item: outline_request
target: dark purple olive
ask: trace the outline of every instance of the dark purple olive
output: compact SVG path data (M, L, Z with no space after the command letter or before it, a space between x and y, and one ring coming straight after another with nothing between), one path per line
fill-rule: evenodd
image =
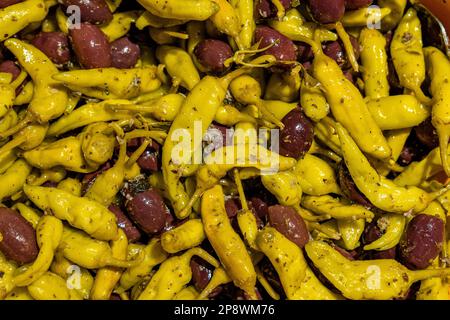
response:
M195 257L196 258L191 259L190 266L191 266L192 274L192 278L194 285L197 289L197 290L202 291L206 286L209 282L212 276L212 270L207 267L201 260Z
M339 41L328 42L324 47L323 52L328 56L337 62L339 66L344 67L351 67L348 61L347 56L343 43ZM350 41L352 45L354 54L356 59L359 59L360 53L360 46L357 39L350 35Z
M257 215L261 220L265 220L268 215L269 211L268 212L268 207L267 203L260 198L258 197L252 197L249 202L251 207L256 213Z
M412 146L404 146L404 148L402 150L398 159L398 163L402 166L406 166L413 162L417 155L417 149Z
M129 200L127 200L126 205L128 213L134 222L145 232L149 234L156 234L162 231L167 226L170 213L161 196L157 191L151 189L137 194Z
M67 36L62 32L41 32L33 39L32 44L40 50L45 54L56 64L64 64L70 61L70 56L69 41Z
M11 60L7 60L0 63L0 72L6 73L10 73L13 77L12 79L14 80L20 75L21 71L19 67L12 61Z
M5 8L12 5L25 1L23 0L4 0L0 1L0 9Z
M308 119L300 109L296 108L288 113L282 120L282 122L285 126L280 132L279 154L284 156L296 158L297 159L303 156L311 147L314 135L313 126L312 122Z
M277 31L269 27L265 26L257 26L255 33L255 41L256 43L260 42L259 48L264 48L268 46L274 44L270 48L265 51L265 54L273 55L278 61L295 61L297 57L297 48L293 42L288 38Z
M106 36L99 27L88 23L81 23L79 28L74 28L70 30L70 39L75 53L79 63L85 68L89 69L96 68L104 68L111 67L112 63L112 58L110 45Z
M345 12L345 0L309 0L309 6L311 13L316 21L320 23L325 24L334 23L340 20L343 16Z
M300 215L293 208L285 206L278 205L268 207L268 215L270 224L287 238L296 244L301 248L303 248L309 240L309 233L306 225L304 221Z
M214 39L205 39L198 44L195 49L194 53L199 63L205 68L207 72L220 73L224 72L227 69L224 64L225 61L233 56L233 51L229 44L223 41Z
M300 44L296 44L297 50L297 60L302 63L308 62L314 57L313 52L310 46L306 44L302 43L298 43Z
M110 21L113 19L113 15L108 6L105 0L63 0L59 2L61 2L66 9L70 6L74 6L78 7L80 11L81 17L80 17L82 22L88 22L94 24L102 24Z
M345 0L345 9L348 10L354 10L370 6L373 2L373 0Z
M136 228L133 224L123 212L120 208L120 207L114 204L113 204L108 207L108 209L112 212L113 212L117 219L117 223L120 228L123 229L126 235L128 240L131 242L135 242L139 240L141 236L141 234L138 228Z
M140 168L144 170L152 172L156 172L159 170L158 155L157 153L151 150L147 150L138 158L137 162Z
M414 128L415 133L418 140L426 146L431 149L438 147L439 143L439 139L436 130L432 124L431 119L432 118L429 118Z
M0 251L9 259L21 264L32 263L36 258L39 251L36 239L36 233L31 224L16 211L5 207L0 207Z
M340 187L345 196L350 200L360 204L368 208L372 208L373 206L363 193L361 193L357 187L350 174L350 172L343 162L339 167L338 175L338 179Z
M424 214L419 214L410 221L406 229L405 237L400 246L400 253L406 264L417 269L426 269L431 263L440 253L444 239L444 223L440 218Z
M238 204L239 199L233 198L229 199L228 198L225 202L225 207L228 218L230 218L230 219L235 217L240 209L240 204Z
M255 3L255 13L256 19L261 19L272 18L276 17L278 11L277 9L270 0L256 0ZM285 10L289 9L291 6L291 0L280 0L280 2L283 6Z
M110 44L111 48L112 63L112 67L123 69L126 69L134 67L140 57L140 47L136 44L130 41L128 37L124 37L114 41Z

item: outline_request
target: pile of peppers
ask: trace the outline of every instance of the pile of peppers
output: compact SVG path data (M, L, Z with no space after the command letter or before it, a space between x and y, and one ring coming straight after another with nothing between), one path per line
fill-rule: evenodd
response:
M345 12L330 14L315 1L265 0L89 0L13 0L0 3L0 300L108 300L201 299L296 300L393 299L450 300L449 234L446 225L450 204L450 60L439 48L424 44L421 22L415 9L406 0L346 1ZM201 149L202 162L182 163L172 158L180 143L176 136L181 131L197 138L184 144L183 156L193 160ZM274 173L247 141L258 135L259 150L278 163ZM381 16L379 28L368 28L370 4L379 5ZM275 131L279 133L278 150L265 144ZM233 153L235 145L247 148L243 158ZM224 164L209 160L219 157L235 160ZM244 141L235 134L239 131L248 133ZM68 10L79 5L80 12Z

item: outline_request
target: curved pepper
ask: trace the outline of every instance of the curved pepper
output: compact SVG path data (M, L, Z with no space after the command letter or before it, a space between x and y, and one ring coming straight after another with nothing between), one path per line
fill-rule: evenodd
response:
M281 172L274 174L261 176L261 181L265 188L275 196L281 205L289 206L298 207L302 197L303 192L301 186L300 182L296 175L292 172L287 171L285 172Z
M239 18L232 5L226 0L213 0L219 5L219 10L213 15L210 18L211 21L218 30L220 32L230 36L234 38L238 36L241 29L241 26Z
M237 233L233 229L229 220L225 209L224 196L221 186L215 186L203 194L201 205L201 211L204 228L207 237L219 258L226 272L233 281L235 285L243 290L254 299L256 298L255 286L256 284L256 273L252 262L244 243Z
M146 287L139 296L137 300L170 300L186 286L191 281L192 275L192 271L190 265L190 261L193 256L197 256L203 259L215 267L218 267L218 262L204 250L198 247L189 250L179 256L172 257L163 262L157 272L155 273Z
M276 30L290 39L294 41L302 41L303 37L306 37L313 40L314 35L317 34L317 37L320 42L335 41L337 40L337 35L334 33L326 29L321 27L313 22L306 22L304 18L297 9L294 8L287 11L283 19L277 20L278 19L269 20L269 24L272 28Z
M295 300L341 300L342 298L337 294L328 289L325 285L323 285L310 268L308 265L305 272L305 276L301 284L299 289L295 293Z
M348 130L360 148L365 152L376 158L383 159L387 158L391 155L391 151L384 136L371 115L360 92L344 75L337 63L332 59L324 54L319 45L311 40L305 39L305 42L312 46L315 56L313 64L314 70L314 77L321 82L326 98L330 105L333 116Z
M146 11L140 15L136 21L135 25L139 30L143 30L144 28L149 26L154 28L158 28L169 27L180 25L186 23L186 20L182 20L167 18L165 18L155 15L148 11Z
M323 93L322 92L318 83L315 84L311 82L311 77L305 76L302 82L300 90L300 103L304 111L306 116L315 122L318 122L324 118L328 115L330 111L330 107Z
M5 300L19 300L23 301L26 300L34 300L33 298L29 293L28 289L23 287L16 287L10 292L8 294L4 299ZM0 300L2 300L1 295L0 293Z
M384 31L391 30L395 28L401 20L408 2L407 0L378 0L378 5L383 8L388 8L392 11L382 20L381 29Z
M223 284L226 284L232 282L232 280L228 275L226 271L221 267L215 269L212 276L210 280L206 286L202 291L196 298L198 300L203 300L208 299L208 296L218 287Z
M298 101L299 95L299 90L301 86L301 80L297 73L296 75L291 75L291 73L273 73L270 77L264 95L264 99L269 100L280 100L284 102L290 103Z
M89 167L95 168L105 163L112 158L116 141L116 140L113 134L114 130L106 123L102 122L99 122L86 126L79 137L81 141L81 148L85 159Z
M364 261L350 261L329 245L322 241L310 241L305 247L308 256L324 276L347 298L356 300L365 299L384 300L403 297L407 292L411 284L417 281L439 276L446 276L450 274L450 269L440 269L411 271L393 259L372 260Z
M105 300L109 299L112 292L115 286L120 279L123 271L120 269L113 267L104 267L97 271L90 295L92 300ZM119 238L111 242L111 251L112 257L117 259L124 260L127 258L127 254L128 240L123 230L119 229Z
M260 231L256 240L259 248L269 259L277 272L286 295L289 300L296 300L296 293L301 287L306 274L307 263L300 248L297 245L290 241L274 228L270 227L266 227Z
M241 28L238 36L234 38L234 40L240 50L245 50L251 48L256 27L256 24L254 18L254 0L230 0L231 5L233 6L238 16Z
M23 218L24 218L36 229L37 226L42 215L41 213L37 213L36 210L35 210L28 206L22 203L17 203L11 208L13 209L17 209Z
M151 92L157 89L161 86L161 82L157 77L157 66L145 66L140 68L125 69L109 68L104 68L84 70L76 70L57 73L51 75L55 82L63 84L73 91L80 92L87 96L103 100L112 99L128 99L133 98L145 93Z
M58 275L54 273L48 271L38 278L38 279L28 286L28 290L31 296L36 300L82 300L82 298L75 290L70 290L67 286L66 281Z
M310 154L306 154L303 158L298 160L294 170L299 180L300 185L303 192L309 195L319 196L331 193L340 194L341 192L336 179L336 175L334 169L325 161L320 158Z
M161 243L159 239L153 238L149 242L146 246L129 244L129 249L133 246L137 246L137 252L142 252L143 258L138 264L125 270L121 277L120 282L120 291L125 291L136 285L139 281L144 279L150 276L153 268L167 259L168 255L162 248ZM135 254L139 256L139 253Z
M164 1L152 0L138 0L139 3L146 9L153 14L159 17L182 20L196 20L203 21L209 18L219 10L219 6L216 2L209 0L168 0Z
M113 14L113 19L108 23L100 27L101 30L105 35L110 43L124 36L129 32L131 28L131 24L135 22L139 18L140 11L128 11L126 12L121 12Z
M315 137L322 143L329 148L338 155L342 155L341 150L339 137L337 133L335 128L336 122L329 117L325 117L320 121L315 124L314 131Z
M48 10L44 1L42 0L28 0L12 5L5 7L7 8L0 9L0 30L2 30L0 37L0 42L13 36L20 31L25 28L31 23L38 22L44 20L47 15Z
M45 123L60 116L64 113L68 99L68 95L66 89L57 82L51 78L59 72L56 67L47 56L35 47L18 39L9 39L4 42L6 48L14 54L20 63L31 77L34 83L34 88L33 97L29 105L27 110L30 114L32 118L36 119L40 123Z
M100 240L113 240L118 238L118 229L115 215L105 207L94 201L88 199L75 196L65 191L54 188L24 185L23 189L25 193L32 202L42 210L52 214L60 219L65 220L74 227L82 229L92 236Z
M10 261L0 252L0 271L3 275L0 279L0 300L2 300L13 290L15 286L13 280L12 282L13 276L13 275L17 267L16 264Z
M364 250L375 250L380 251L387 250L397 245L402 237L403 233L406 223L406 219L404 216L395 214L386 214L376 221L382 232L384 232L382 236L376 240L364 246Z
M169 253L175 253L195 247L201 244L205 238L202 221L199 219L191 219L179 226L166 232L161 235L161 245L164 250Z
M339 232L341 236L339 243L344 249L349 250L353 250L360 246L360 238L364 231L365 227L365 219L338 219L337 222L337 227Z
M378 174L358 148L347 132L341 125L337 124L336 127L341 143L342 151L345 162L356 185L361 192L366 196L373 205L385 211L395 213L404 213L410 211L416 213L425 209L432 200L442 193L442 191L434 194L430 194L416 187L399 187L392 181Z
M373 21L377 21L381 20L381 23L383 23L383 19L391 13L391 9L387 7L384 7L379 10L374 10L370 8L364 8L352 10L346 12L341 20L342 24L346 27L365 27L369 22Z
M390 51L393 63L398 76L399 80L401 86L412 91L422 103L429 103L430 99L424 95L421 89L421 85L425 79L425 63L423 51L422 34L421 23L417 15L417 12L412 8L410 8L403 17L396 30L392 39Z
M382 33L375 29L364 28L361 32L359 38L359 42L361 49L362 72L364 83L365 96L372 99L376 99L389 96L388 67L386 47L386 38Z
M430 89L433 98L432 119L432 123L436 130L439 137L439 144L442 164L447 176L450 176L450 162L448 149L450 136L450 86L449 82L450 62L447 57L442 52L435 48L431 47L424 48L428 70L428 74L431 80Z
M109 266L124 268L128 268L134 266L139 262L138 260L132 261L128 261L124 259L119 259L114 257L111 248L108 243L109 242L94 239L90 237L82 231L76 230L69 227L64 227L60 244L57 251L67 259L82 267L89 269L97 269Z
M195 300L199 294L199 293L193 285L186 287L177 293L173 298L173 300Z
M31 172L32 168L27 162L22 159L17 159L0 177L0 200L2 201L6 198L20 191L25 183L28 176Z
M23 266L17 269L14 275L13 281L16 286L28 286L43 275L49 268L54 257L54 254L61 240L63 229L62 221L52 216L42 216L39 221L36 227L37 243L40 249L36 260L31 264Z
M348 204L337 198L327 195L321 196L304 196L302 200L302 206L316 214L321 215L328 215L336 219L345 219L349 218L356 219L362 218L366 219L370 222L374 215L373 213L361 205L355 204Z

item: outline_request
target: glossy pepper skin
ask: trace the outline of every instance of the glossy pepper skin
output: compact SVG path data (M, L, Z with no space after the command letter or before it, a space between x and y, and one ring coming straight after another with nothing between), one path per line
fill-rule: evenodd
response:
M450 136L450 86L449 82L450 62L446 56L442 52L435 48L431 47L426 47L424 51L428 68L428 74L431 80L430 90L433 97L432 104L432 124L435 127L439 137L439 143L442 165L447 175L450 176L450 168L448 152L448 148Z
M4 42L6 48L12 52L17 58L20 63L31 77L34 83L34 90L33 97L28 107L28 113L40 123L45 123L60 116L64 113L68 100L67 90L51 77L59 72L56 67L47 56L35 47L18 39L10 39Z
M373 205L385 211L395 213L404 213L411 210L414 214L426 208L436 195L434 196L416 187L400 187L390 180L384 177L379 175L364 156L346 130L338 123L336 127L340 140L343 154L345 162L355 183L360 191L366 196Z
M159 17L182 20L198 20L202 21L209 18L219 10L219 6L216 2L209 0L202 0L198 1L190 0L185 1L175 0L170 0L163 2L155 0L138 0L139 3L150 12Z
M418 99L424 103L429 103L429 98L425 96L420 87L425 79L425 64L423 48L421 24L416 11L412 8L410 8L403 17L398 26L395 32L392 40L390 49L393 63L399 79L401 86L414 92Z
M373 260L361 261L350 261L328 244L322 241L311 241L304 247L308 256L324 276L347 298L356 300L361 299L384 300L399 298L405 295L411 284L416 281L439 276L445 276L450 273L450 269L440 269L411 271L398 262L392 259Z
M252 262L244 243L237 233L233 229L229 220L225 209L224 196L223 191L221 186L215 186L204 193L201 204L202 220L206 235L218 256L225 270L232 280L235 285L243 290L253 298L255 298L256 273Z
M48 9L46 5L44 0L28 0L0 9L0 30L2 30L0 37L0 42L11 37L32 23L37 22L44 20L48 12Z
M65 191L59 189L25 185L23 189L25 193L33 203L38 206L41 210L49 212L59 218L67 221L72 225L85 231L92 236L100 240L113 240L118 238L118 230L116 218L107 208L94 201L84 198L75 196Z

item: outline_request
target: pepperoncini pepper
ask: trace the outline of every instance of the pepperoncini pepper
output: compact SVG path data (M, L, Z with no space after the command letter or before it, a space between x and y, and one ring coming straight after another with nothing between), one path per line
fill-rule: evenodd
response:
M421 24L416 11L412 8L410 8L403 17L396 30L393 37L390 48L392 60L400 82L401 86L414 92L418 99L424 103L429 103L430 99L424 95L420 87L425 79L425 63L423 51L422 35Z
M199 219L191 219L175 228L163 233L161 236L161 245L165 251L171 253L175 253L195 247L201 244L205 238L202 221Z
M36 227L37 243L40 249L36 260L31 264L22 266L15 271L13 281L16 286L28 286L45 273L49 268L52 262L56 250L61 240L63 229L63 223L58 219L51 216L42 216L39 221Z
M255 286L256 284L256 273L252 262L244 243L237 233L233 229L227 215L225 208L223 191L221 186L216 186L205 192L202 198L201 207L202 220L206 236L216 252L225 270L236 286L242 289L254 299L256 298Z
M450 176L450 168L448 148L450 136L450 86L449 82L450 62L446 56L436 48L428 47L424 49L428 70L428 74L431 80L430 89L433 98L432 119L432 123L436 130L439 137L439 143L442 165L447 175Z
M167 300L171 299L187 285L191 281L192 273L190 265L190 261L193 256L198 256L200 257L215 267L218 267L218 262L204 250L198 247L189 250L179 256L172 257L163 262L157 272L153 276L148 284L141 294L139 295L138 300Z
M168 0L164 2L153 0L138 0L139 3L150 12L159 17L182 20L197 20L202 21L207 19L216 13L219 9L219 5L215 1L207 0L186 0L182 1L178 0Z
M25 183L28 176L31 172L32 168L26 161L22 159L17 159L0 177L0 200L4 201L3 200L8 197L20 191Z
M40 123L45 123L60 116L64 113L68 99L67 90L56 81L52 79L52 76L57 74L58 70L56 67L45 54L32 45L24 42L18 39L9 39L4 42L6 48L12 52L17 58L20 63L31 77L34 83L34 93L27 110L32 119L36 120Z
M306 273L307 263L300 248L295 244L286 238L274 228L270 227L266 227L258 233L257 242L258 246L261 250L269 259L280 277L281 283L288 299L292 300L296 300L296 293L301 287Z
M364 246L364 250L375 250L380 251L387 250L397 245L402 237L403 233L406 223L406 219L403 215L389 214L384 214L381 218L377 220L377 224L384 233L381 237L371 243Z
M92 236L100 240L115 240L118 236L118 230L116 218L112 212L105 207L94 201L84 198L75 196L65 191L59 189L25 185L23 189L25 193L32 202L42 210L52 214L59 218L67 221L72 225L85 231Z
M373 260L361 261L350 261L341 254L326 243L322 241L310 241L305 247L307 255L324 276L347 298L356 300L363 299L367 299L384 300L403 297L407 292L411 284L417 281L439 276L446 276L450 273L450 269L440 269L411 271L398 262L392 259Z
M414 214L426 208L433 199L442 193L441 191L434 194L430 194L416 187L400 187L390 180L378 174L359 149L346 130L340 124L336 124L336 128L340 139L343 156L346 164L354 181L358 188L369 200L375 206L387 212L398 213L402 214L411 210Z
M126 99L133 98L146 93L154 91L161 86L161 82L157 77L157 66L145 66L140 68L124 69L110 68L106 68L83 70L76 70L52 74L52 77L56 83L63 84L73 91L80 92L87 96L103 100L112 99Z

